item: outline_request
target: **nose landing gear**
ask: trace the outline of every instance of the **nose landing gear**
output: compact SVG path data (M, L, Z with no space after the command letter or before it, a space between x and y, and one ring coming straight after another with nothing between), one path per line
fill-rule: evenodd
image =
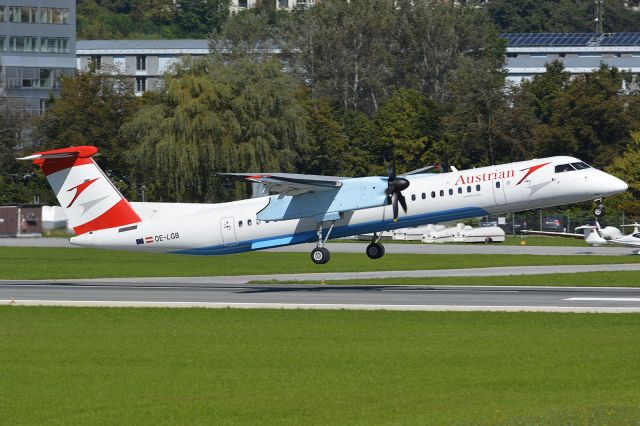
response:
M602 199L597 199L599 200L595 200L595 201L597 204L593 211L594 216L599 217L597 218L604 216L605 212L605 210Z

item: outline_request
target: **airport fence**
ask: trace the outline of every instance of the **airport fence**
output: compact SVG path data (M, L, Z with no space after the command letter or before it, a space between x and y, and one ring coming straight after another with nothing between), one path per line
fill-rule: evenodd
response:
M591 214L567 214L557 213L557 211L541 209L541 210L519 212L500 215L495 215L483 217L480 222L480 226L499 226L509 235L520 235L523 230L528 230L558 232L568 232L572 233L576 232L576 228L585 225L595 225L596 218ZM631 221L623 214L607 214L603 217L598 219L598 221L602 227L611 226L619 227L634 222Z

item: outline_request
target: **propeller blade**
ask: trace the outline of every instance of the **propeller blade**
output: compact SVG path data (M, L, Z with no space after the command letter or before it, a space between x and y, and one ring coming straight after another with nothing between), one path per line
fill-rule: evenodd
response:
M398 218L398 193L396 192L394 192L392 196L393 219L394 222L397 222Z
M398 193L398 200L403 209L404 212L407 213L407 207L406 200L402 193Z

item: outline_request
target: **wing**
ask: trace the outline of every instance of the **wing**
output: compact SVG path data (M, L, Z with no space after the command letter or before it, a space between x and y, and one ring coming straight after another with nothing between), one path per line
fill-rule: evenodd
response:
M227 179L242 180L258 183L264 186L269 192L293 196L311 192L318 192L338 189L343 185L342 180L347 179L340 177L332 177L312 175L277 173L259 174L243 173L217 173L217 175Z

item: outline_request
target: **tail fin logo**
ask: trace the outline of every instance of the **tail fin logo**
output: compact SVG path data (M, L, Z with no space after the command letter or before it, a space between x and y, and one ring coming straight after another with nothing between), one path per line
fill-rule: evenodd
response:
M89 179L85 180L84 182L78 185L67 190L67 193L71 191L76 190L76 193L67 207L67 208L71 207L76 200L81 194L83 192L92 184L100 178L98 177L99 178Z

